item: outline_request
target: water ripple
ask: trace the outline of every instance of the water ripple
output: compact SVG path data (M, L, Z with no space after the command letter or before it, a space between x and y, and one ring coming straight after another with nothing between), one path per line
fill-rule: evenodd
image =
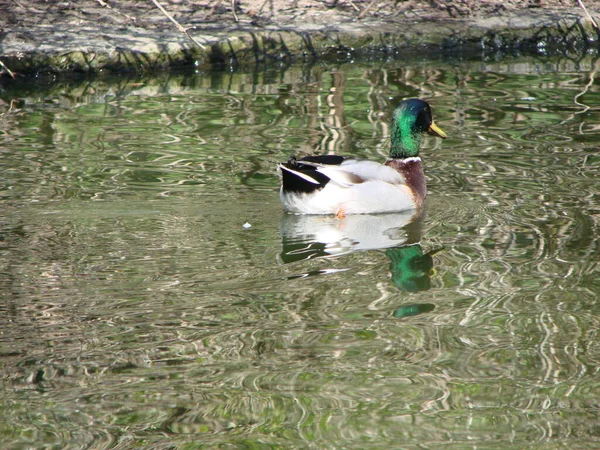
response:
M253 73L167 74L154 78L38 83L3 91L1 132L3 177L0 198L5 214L0 222L1 281L2 433L13 447L78 448L268 447L353 448L464 448L481 445L491 448L588 448L596 439L596 381L600 356L597 303L598 199L596 182L600 161L596 155L599 91L594 78L597 61L517 59L494 63L470 61L300 66L265 69ZM275 165L292 154L336 152L375 159L387 156L390 113L401 98L418 95L431 100L437 122L451 136L444 141L425 139L423 153L429 188L427 214L416 230L400 220L381 217L340 220L295 218L281 213Z

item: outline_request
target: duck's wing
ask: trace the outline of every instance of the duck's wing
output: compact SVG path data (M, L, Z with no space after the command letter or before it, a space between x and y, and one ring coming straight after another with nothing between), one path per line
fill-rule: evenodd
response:
M365 160L351 159L335 155L323 155L321 156L311 156L298 160L292 158L286 163L279 166L282 176L284 190L291 191L310 192L324 187L330 180L343 187L349 187L369 181L378 181L398 185L406 183L406 179L402 174L390 167L376 162Z
M331 166L338 166L348 159L342 156L332 155L323 155L321 156L308 156L298 160L293 157L289 159L287 163L283 163L278 166L278 171L282 178L282 186L284 191L309 193L324 188L330 180L328 176L318 170L319 167L324 165Z
M352 184L361 183L367 181L378 181L393 184L406 184L406 180L404 176L393 168L377 162L367 160L349 159L343 162L338 166L321 165L317 170L336 181L338 177L341 178L339 183L348 182ZM343 173L346 175L339 175Z

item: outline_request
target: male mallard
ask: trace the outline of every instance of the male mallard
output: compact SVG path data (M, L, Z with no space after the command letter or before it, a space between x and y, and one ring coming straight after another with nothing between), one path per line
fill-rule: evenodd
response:
M445 139L447 135L433 123L430 105L425 101L418 99L408 99L401 102L393 113L391 127L391 146L389 158L384 164L371 161L346 158L334 155L308 156L298 160L292 157L287 163L280 164L278 170L282 178L280 198L286 211L298 214L336 214L339 218L349 214L361 214L395 212L419 208L423 205L426 194L426 184L419 152L422 134L426 132Z

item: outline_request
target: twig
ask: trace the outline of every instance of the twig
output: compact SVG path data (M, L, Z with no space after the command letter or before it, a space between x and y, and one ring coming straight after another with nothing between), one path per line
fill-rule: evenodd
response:
M235 22L239 22L238 18L235 11L235 6L236 0L231 0L231 5L233 14L235 21Z
M348 0L349 4L357 11L360 11L360 8L354 4L355 3L351 0Z
M272 17L274 13L274 9L273 0L265 0L262 4L257 14L259 16L261 15L264 8L268 1L270 3L271 17Z
M129 20L133 22L136 22L136 18L132 16L130 16L112 8L109 4L102 0L97 0L98 3L102 6L117 12L117 13L122 15L126 17Z
M16 79L16 77L14 73L0 60L0 66L5 69L10 76L14 79Z
M592 23L596 30L600 30L599 26L590 14L585 6L582 1L583 0L577 0L577 1L579 5L583 10Z
M217 0L208 13L205 19L212 16L215 12L218 7L219 7L223 0Z
M362 19L369 11L376 2L378 0L372 0L366 8L358 15L358 19Z
M199 42L189 34L186 28L185 28L174 19L160 4L157 0L152 0L152 1L168 19L172 21L181 32L183 33L198 46L203 49L205 49L205 46Z

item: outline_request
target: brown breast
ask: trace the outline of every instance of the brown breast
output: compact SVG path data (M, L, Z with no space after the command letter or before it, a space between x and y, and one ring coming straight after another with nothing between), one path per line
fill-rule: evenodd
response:
M407 160L389 159L386 161L385 165L391 167L400 173L405 177L407 186L411 189L416 206L421 207L425 199L427 192L427 188L421 161L420 158L411 158Z

